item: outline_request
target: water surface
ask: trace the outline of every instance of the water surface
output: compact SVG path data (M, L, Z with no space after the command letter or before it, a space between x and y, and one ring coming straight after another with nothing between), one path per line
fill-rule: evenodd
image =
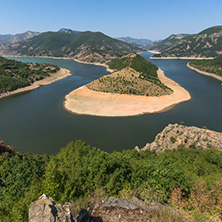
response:
M20 61L28 62L51 63L70 70L73 75L64 79L29 92L1 99L0 102L0 139L5 141L5 144L13 145L17 151L39 153L55 154L70 141L80 139L93 146L109 152L115 150L132 149L137 145L142 148L146 143L152 141L157 133L170 123L179 123L183 120L186 125L194 125L199 127L206 126L210 129L218 131L222 131L222 87L220 81L197 73L189 69L184 65L190 60L152 60L152 62L162 69L168 77L173 79L190 92L192 99L174 106L172 109L163 113L149 114L132 117L99 117L75 115L68 112L63 108L63 103L65 95L76 88L98 78L103 75L108 74L104 67L100 67L92 65L81 64L71 60L36 58L13 58ZM142 55L147 59L151 56L149 52Z

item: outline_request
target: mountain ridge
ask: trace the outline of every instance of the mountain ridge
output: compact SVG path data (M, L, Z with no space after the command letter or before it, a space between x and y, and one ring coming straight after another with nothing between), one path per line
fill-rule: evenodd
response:
M84 61L91 62L100 62L104 63L108 59L109 59L125 55L130 53L135 52L141 51L141 49L131 44L122 42L122 41L112 38L100 32L95 32L87 31L74 34L75 33L59 32L46 32L25 41L15 44L4 47L1 51L2 54L6 54L24 56L40 56L63 57L68 57L73 58Z
M181 42L177 42L170 47L171 48L166 48L162 50L161 54L152 56L155 57L194 57L198 58L205 57L205 58L212 57L217 57L221 55L222 55L222 26L215 26L206 29L196 34L192 35L191 34L188 38Z

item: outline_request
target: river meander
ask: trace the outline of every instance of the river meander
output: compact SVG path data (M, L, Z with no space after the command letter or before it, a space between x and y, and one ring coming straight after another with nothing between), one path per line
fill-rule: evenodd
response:
M164 71L166 76L174 80L183 87L188 90L191 95L191 100L182 103L175 106L166 112L132 117L119 117L115 118L87 116L76 115L68 112L63 108L64 96L76 88L85 84L107 73L104 67L77 63L73 60L59 59L33 58L13 58L20 61L28 62L51 63L70 70L73 75L51 84L29 92L4 98L0 100L0 140L4 140L5 144L14 146L17 151L37 153L55 154L70 141L80 139L93 146L109 152L114 150L133 149L137 144L140 148L148 142L152 142L156 134L161 131L164 127L170 123L179 123L183 120L186 125L192 125L200 127L204 126L217 131L222 131L222 87L221 82L210 77L199 74L185 66L189 60L153 60L151 61ZM151 53L144 53L143 55L148 61Z

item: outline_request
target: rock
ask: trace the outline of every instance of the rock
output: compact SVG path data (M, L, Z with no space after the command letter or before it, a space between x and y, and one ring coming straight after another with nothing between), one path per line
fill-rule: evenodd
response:
M145 206L144 202L136 198L131 202L125 199L111 197L104 200L94 207L91 217L88 220L88 222L133 222L138 221L136 222L155 221L160 221L160 218L164 217L167 222L167 218L175 218L180 219L177 221L188 221L188 218L175 209L173 208L166 207L156 202L152 205L147 205ZM96 221L95 218L99 218ZM81 222L83 221L78 221Z
M165 127L163 131L158 134L155 138L154 142L150 143L148 143L140 150L154 150L158 153L167 149L174 150L172 149L177 149L178 145L182 145L187 148L192 148L203 149L214 148L220 150L222 150L222 133L213 131L208 129L202 129L192 126L190 127L182 125L174 124L169 124L169 125ZM138 150L138 147L135 148Z
M34 202L30 205L29 212L29 222L73 222L75 221L70 211L70 205L69 203L65 203L64 207L60 204L55 205L54 201L53 199L49 197L49 198L44 194L43 194Z

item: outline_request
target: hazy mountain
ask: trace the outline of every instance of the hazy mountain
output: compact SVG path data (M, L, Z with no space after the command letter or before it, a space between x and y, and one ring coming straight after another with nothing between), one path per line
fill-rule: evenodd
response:
M80 33L80 31L71 30L71 29L62 28L57 32L62 32L66 33L75 34Z
M4 48L3 54L17 55L38 56L70 57L78 59L83 61L94 62L96 61L103 62L108 59L115 57L120 56L134 52L138 52L140 50L138 47L107 36L100 32L92 32L89 31L85 32L81 32L76 34L61 32L46 32L32 38L23 42L11 45Z
M167 38L161 41L155 42L149 46L150 51L151 50L162 51L167 50L173 47L178 44L180 44L189 39L193 36L192 35L186 34L176 34L178 35L173 34L171 35Z
M188 39L178 44L176 44L172 47L163 51L157 56L164 57L194 57L216 57L222 55L222 26L216 26L207 29L195 35L190 36Z
M22 41L29 39L40 34L41 33L37 32L27 31L27 32L14 35L8 37L0 40L0 45L7 45L16 43Z
M6 34L4 35L0 35L0 40L7 38L13 35L9 34Z
M133 44L146 49L149 45L153 43L153 41L148 39L137 39L129 37L121 37L117 39Z

